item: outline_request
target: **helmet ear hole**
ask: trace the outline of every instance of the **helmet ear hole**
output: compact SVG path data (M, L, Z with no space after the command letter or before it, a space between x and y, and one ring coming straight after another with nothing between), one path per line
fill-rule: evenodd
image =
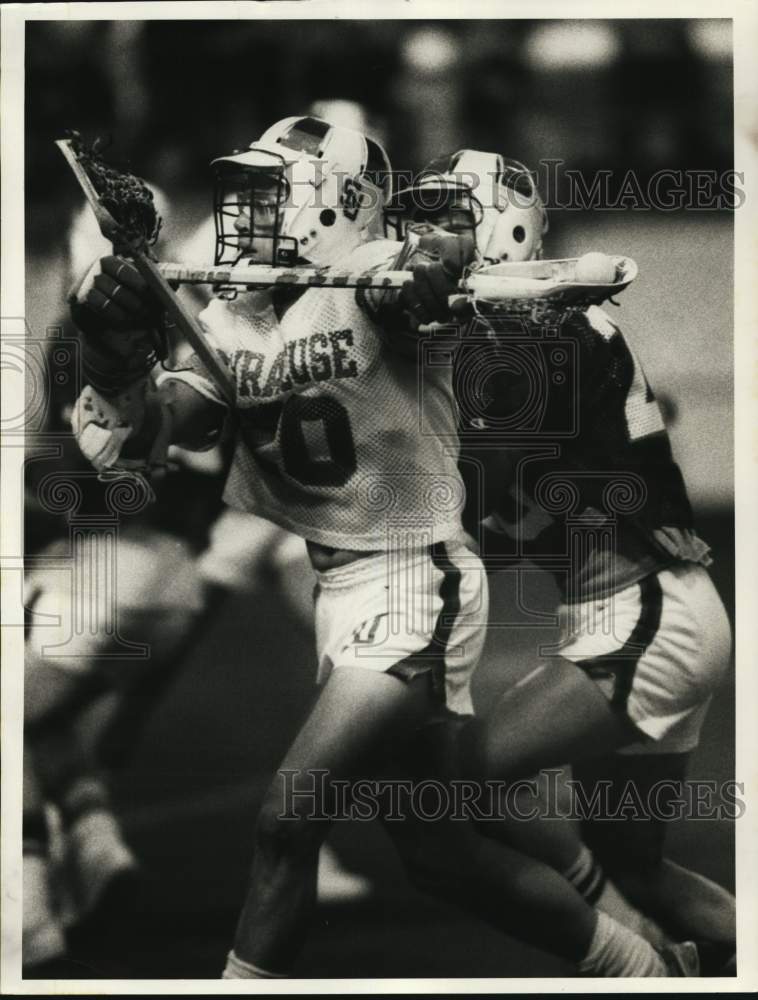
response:
M523 243L526 237L526 233L524 227L518 225L513 228L513 236L514 240L518 243Z
M329 227L333 226L336 220L336 214L334 210L330 208L323 209L319 216L319 222L325 227Z

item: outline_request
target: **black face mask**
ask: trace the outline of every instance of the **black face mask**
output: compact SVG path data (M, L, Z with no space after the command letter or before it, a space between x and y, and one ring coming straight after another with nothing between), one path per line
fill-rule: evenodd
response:
M481 222L483 215L481 204L470 191L459 188L447 189L443 186L426 189L418 187L408 189L399 196L399 201L389 207L385 213L385 226L388 236L392 231L396 239L404 240L406 228L410 225L425 223L452 233L469 233L474 240L477 225Z
M281 235L281 221L290 188L282 170L277 172L221 162L215 166L214 215L216 230L215 264L237 264L242 262L271 264L275 266L293 266L297 260L298 248L296 239ZM246 219L245 225L240 225L240 218ZM260 221L265 211L265 222Z

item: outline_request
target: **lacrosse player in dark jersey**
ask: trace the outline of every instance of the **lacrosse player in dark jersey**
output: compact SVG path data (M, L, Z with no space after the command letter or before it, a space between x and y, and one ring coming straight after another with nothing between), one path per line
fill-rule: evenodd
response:
M709 549L694 532L692 511L655 396L635 354L617 326L596 306L543 320L500 311L494 303L476 302L460 326L463 335L455 360L454 384L460 412L461 466L468 485L467 522L489 570L503 569L528 559L553 573L561 593L559 644L540 651L522 679L508 688L494 707L467 728L461 741L473 772L492 778L520 778L570 761L589 798L600 781L610 783L612 811L631 782L645 802L657 793L664 815L681 786L689 753L695 748L712 693L730 660L731 632L726 613L708 573ZM465 150L431 163L411 187L398 194L388 218L401 235L408 223L427 223L474 238L481 265L534 260L540 257L548 218L527 168L494 154ZM605 821L585 823L585 838L625 893L675 937L692 936L732 948L735 937L734 899L725 890L663 857L664 820L649 814L643 822ZM487 832L549 859L592 899L602 892L603 875L569 823L487 824Z

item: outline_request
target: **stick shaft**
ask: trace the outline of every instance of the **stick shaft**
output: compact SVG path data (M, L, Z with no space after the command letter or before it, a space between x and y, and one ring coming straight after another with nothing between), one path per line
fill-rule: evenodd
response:
M636 265L629 258L617 258L623 265L623 272L615 282L591 284L577 282L573 275L576 260L522 262L499 265L470 274L458 283L458 292L499 302L545 300L565 294L586 295L590 301L600 301L624 289L636 277ZM413 277L412 272L403 270L390 270L378 272L342 271L300 267L289 268L264 265L247 265L205 267L161 262L156 266L165 279L182 284L207 284L233 286L242 290L265 289L280 286L311 288L329 288L397 290Z
M400 289L413 275L408 271L356 272L331 270L327 271L312 268L273 267L265 265L257 265L229 267L216 267L190 266L172 263L162 263L157 266L164 278L184 284L213 284L239 286L252 289L264 289L280 285L319 288L357 288Z
M236 387L227 366L212 346L208 342L202 329L194 316L189 312L170 287L156 264L142 252L134 250L132 254L133 262L168 314L185 337L202 362L232 411L236 404Z
M183 284L213 284L237 287L242 290L267 289L275 287L330 288L397 290L414 277L411 271L391 270L379 272L324 271L304 267L292 268L257 265L230 267L212 267L188 266L171 263L158 263L158 270L167 280ZM481 289L494 299L514 299L530 297L546 288L546 282L522 277L517 283L502 276L485 278ZM458 284L459 293L480 291L481 275L472 275Z

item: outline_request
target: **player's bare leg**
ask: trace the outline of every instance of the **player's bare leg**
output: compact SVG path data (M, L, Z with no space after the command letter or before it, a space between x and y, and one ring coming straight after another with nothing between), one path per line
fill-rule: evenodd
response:
M53 892L48 845L49 840L42 793L36 772L35 763L29 748L24 747L23 799L23 887L22 962L25 968L37 966L63 955L65 951L64 933Z
M86 710L103 698L101 692L107 685L105 679L94 669L80 673L69 672L28 653L25 680L25 739L42 799L56 808L65 847L58 859L61 883L66 889L67 922L76 922L95 909L107 888L116 877L136 871L136 860L123 838L119 824L111 809L108 789L97 764L84 720Z
M408 808L402 821L383 820L384 828L399 853L411 881L421 891L444 898L475 913L501 930L537 947L545 948L576 963L586 955L595 929L596 914L573 887L551 867L503 843L496 843L483 836L469 820L443 817L433 823L417 817ZM456 731L467 724L464 717L441 724L429 725L419 731L382 773L381 781L420 781L433 776L442 781L459 773L455 739Z
M604 913L602 917L563 876L544 862L483 836L472 823L452 814L431 822L407 809L402 820L385 820L385 827L403 861L411 881L420 890L464 908L503 932L536 947L545 949L576 964L582 973L593 976L666 975L661 960L649 943ZM444 781L456 773L454 730L459 723L428 726L416 734L381 780L425 780L432 774Z
M450 822L433 831L420 831L416 842L407 839L397 845L411 880L418 889L443 898L469 911L498 929L520 940L574 962L585 976L667 976L662 959L649 942L607 914L592 907L570 883L546 864L480 835L470 823Z
M573 663L558 657L522 684L505 693L488 718L476 723L465 739L468 747L475 746L476 761L488 777L510 780L531 776L544 768L558 767L567 760L582 761L612 752L639 740L640 735L626 717L614 711L591 679ZM622 870L614 865L610 874L630 901L678 935L717 941L734 941L734 901L731 894L698 875L680 868L663 870L661 856L656 865ZM505 822L485 825L482 831L548 862L568 875L581 857L582 844L574 824ZM658 940L657 926L638 925L633 907L626 906L623 898L613 891L604 904L612 915ZM668 892L656 887L658 875L668 886ZM684 923L678 923L673 912L681 912ZM654 755L644 757L648 764Z
M666 946L672 940L650 917L644 905L638 902L634 904L620 891L620 887L583 841L580 822L572 817L573 803L570 793L564 784L559 769L549 769L515 786L507 786L500 792L497 818L477 824L480 832L550 866L580 892L585 901L647 939L656 947Z
M545 768L561 767L565 762L596 754L599 746L613 750L640 737L631 722L613 710L594 682L572 662L557 656L504 694L486 718L474 721L462 740L466 756L485 777L506 781L529 779ZM569 821L545 820L539 817L540 808L551 804L531 799L525 790L517 807L519 815L512 815L514 809L502 808L503 820L482 824L482 832L548 863L581 890L587 900L658 945L666 939L662 932L627 902L612 882L607 880L584 845L578 825ZM521 819L537 806L538 817L532 821Z
M576 963L586 956L593 936L597 915L576 890L552 868L505 845L481 836L469 822L440 820L415 831L415 837L394 823L384 825L398 850L410 879L419 890L441 897L472 912L506 933L536 947L545 949Z
M227 977L242 974L235 958L250 967L242 972L287 975L302 944L315 901L318 852L330 826L328 819L308 818L329 815L330 797L329 780L348 780L375 772L378 758L396 741L407 737L431 711L430 688L423 677L408 683L388 674L350 667L334 669L312 712L281 765L262 806L255 834L255 851L250 886L235 937L234 954L227 967ZM317 771L327 771L326 787L320 783ZM282 818L287 809L290 818Z
M733 946L736 938L736 901L734 896L718 884L698 873L685 868L665 857L651 870L633 870L617 875L618 882L630 898L651 912L679 938L686 937Z
M488 715L474 723L464 741L474 752L480 773L494 779L512 779L528 777L547 767L560 767L568 761L581 760L597 756L598 752L610 752L639 739L639 733L628 719L612 709L608 701L592 680L572 662L560 657L554 657L526 679L505 692Z
M585 823L585 836L604 866L630 900L654 917L676 938L687 937L733 947L736 939L736 901L732 894L703 875L685 868L664 857L665 823L660 817L650 817L630 823L615 819ZM668 809L669 804L659 790L664 787L672 800L685 776L688 754L619 754L587 762L576 767L574 777L586 787L585 795L602 781L609 783L612 810L630 781L635 784L642 802L648 801L650 790L658 784L656 795L661 809Z

